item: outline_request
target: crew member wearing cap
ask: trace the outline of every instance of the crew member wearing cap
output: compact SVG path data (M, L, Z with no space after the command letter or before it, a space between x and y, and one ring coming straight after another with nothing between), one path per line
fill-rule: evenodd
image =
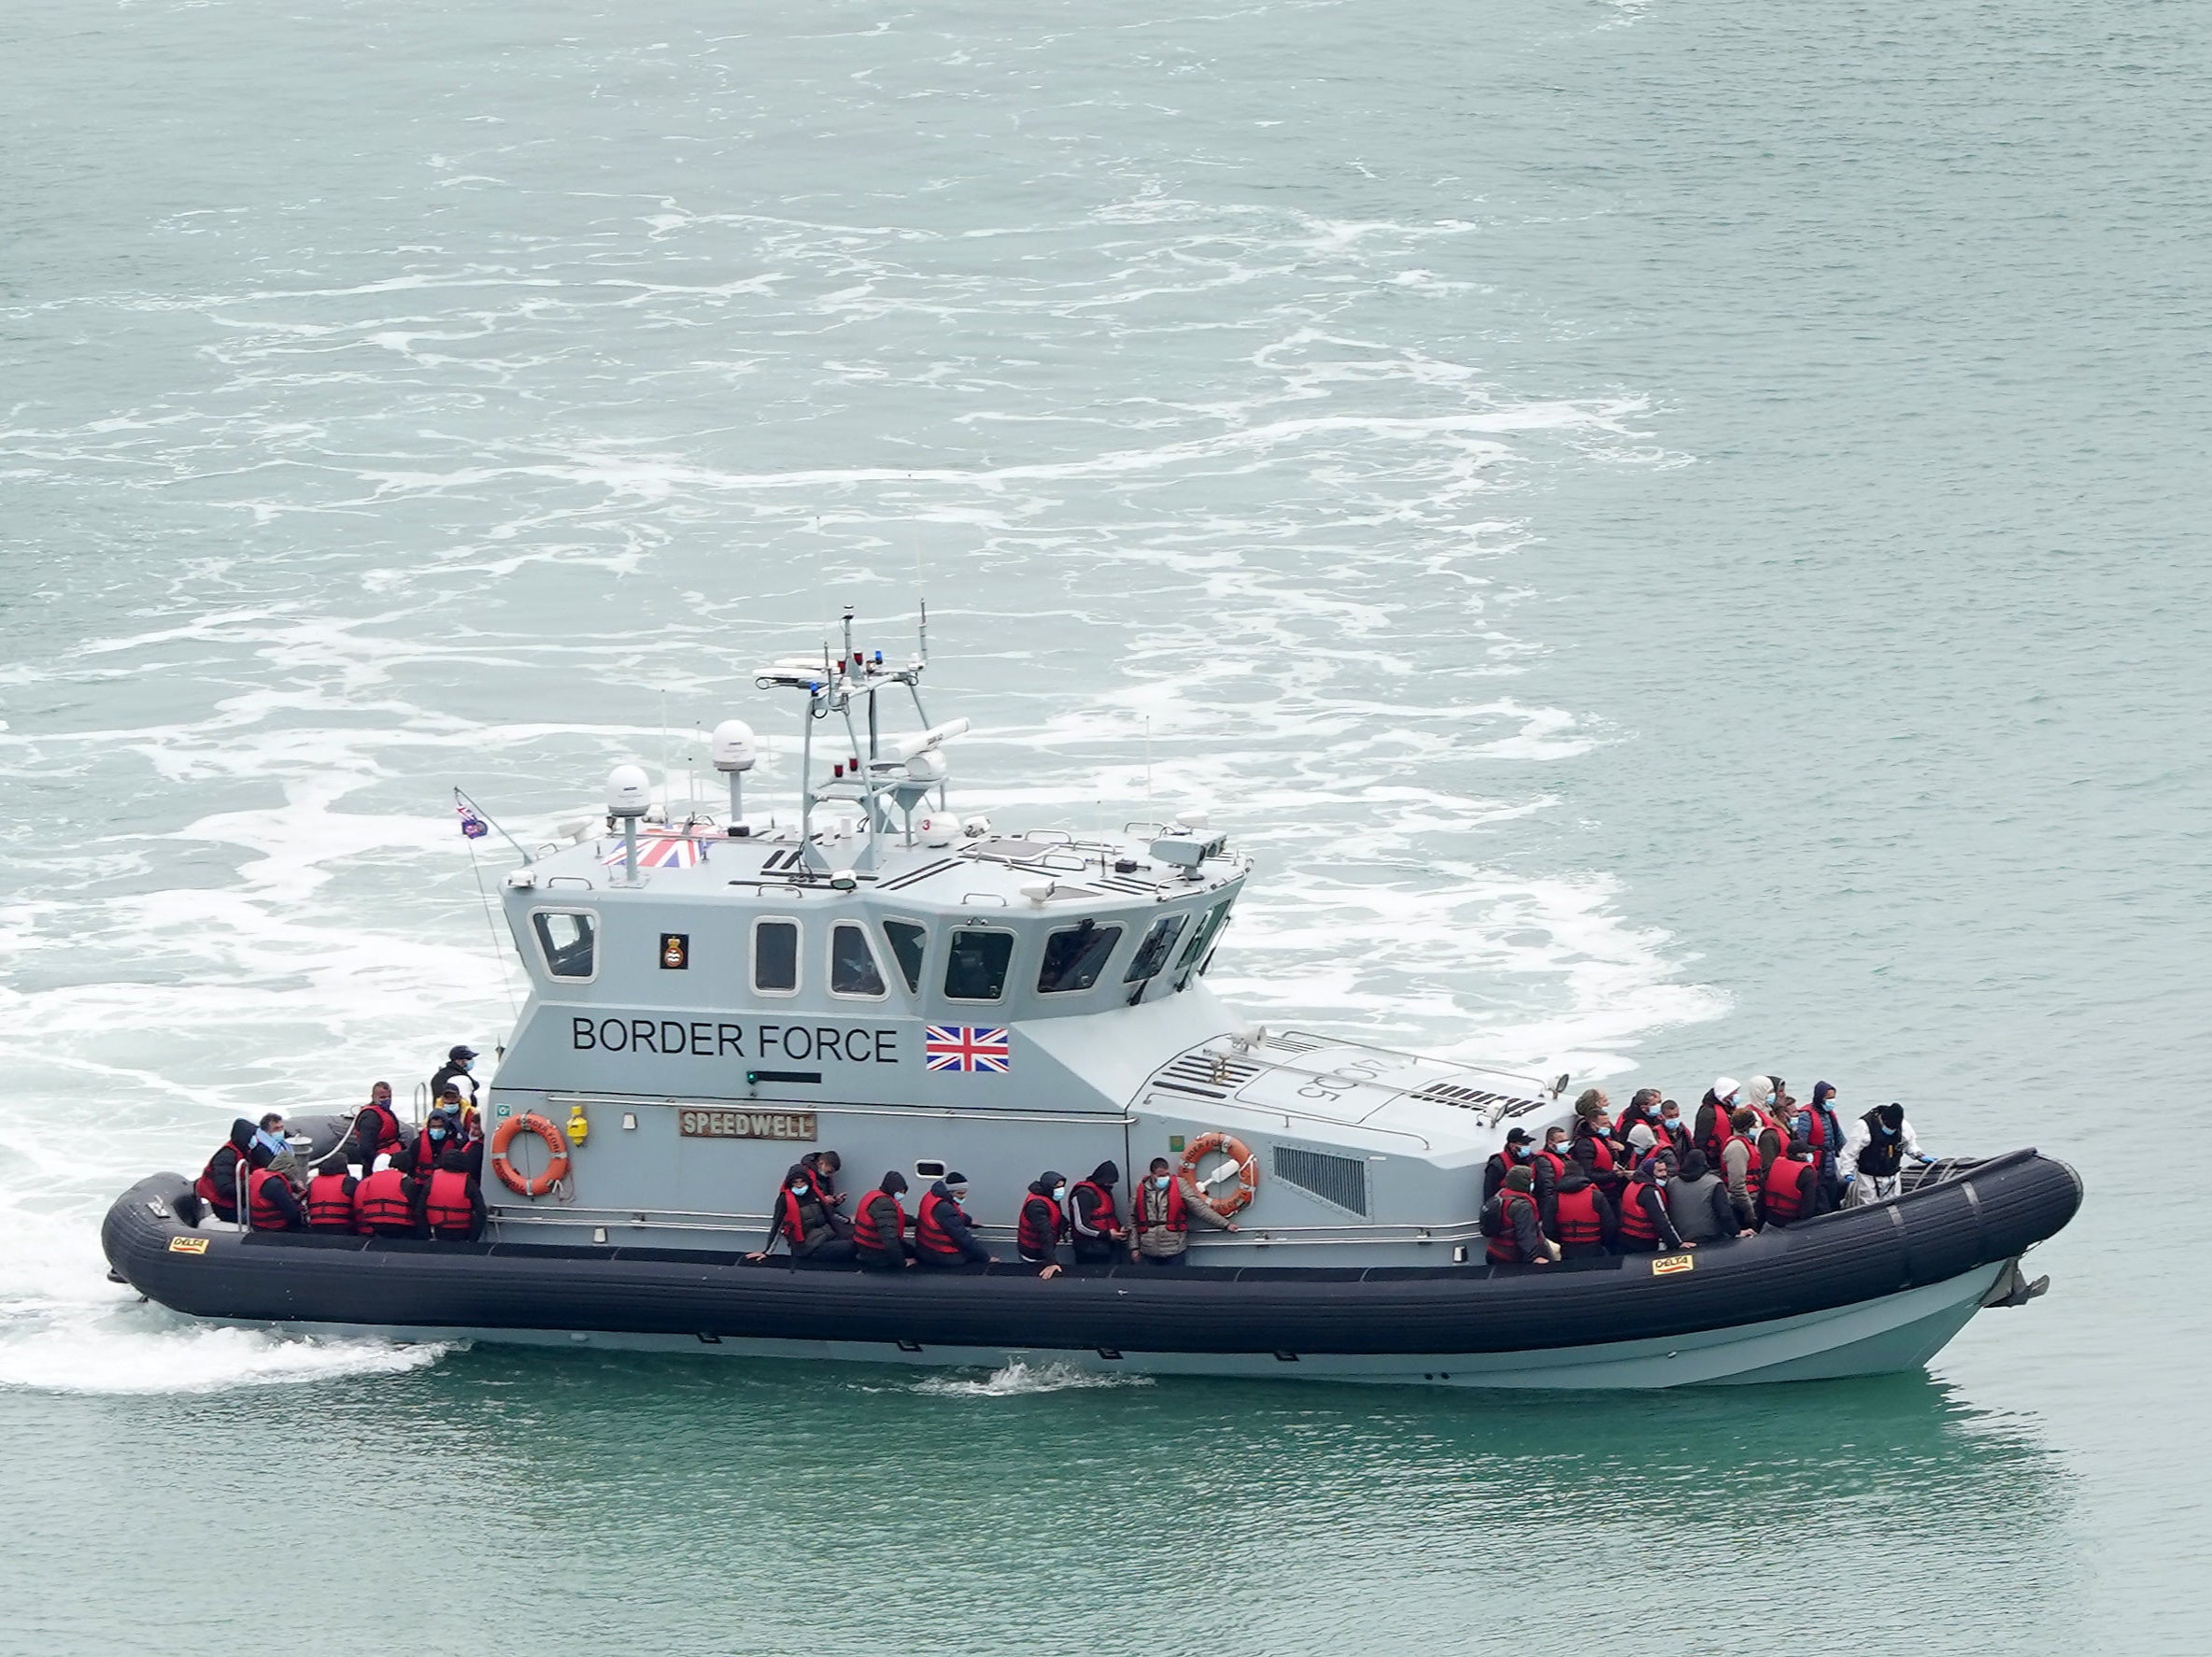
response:
M463 1044L450 1048L447 1064L439 1069L431 1079L430 1095L433 1100L442 1099L449 1083L453 1086L463 1106L473 1114L480 1103L478 1084L471 1072L474 1060L478 1056L476 1051Z
M1533 1140L1525 1129L1516 1126L1508 1133L1502 1149L1489 1157L1484 1166L1482 1203L1486 1206L1503 1184L1507 1174L1514 1168L1527 1166L1531 1154L1527 1149Z
M971 1224L962 1206L969 1187L966 1176L956 1170L934 1182L918 1207L915 1223L915 1260L924 1266L951 1269L971 1264L987 1264L993 1256L974 1235Z

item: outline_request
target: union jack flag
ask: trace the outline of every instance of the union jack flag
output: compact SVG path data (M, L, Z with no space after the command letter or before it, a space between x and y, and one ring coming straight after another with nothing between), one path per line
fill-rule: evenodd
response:
M928 1071L956 1071L1008 1074L1012 1066L1007 1027L929 1026L925 1028L925 1059Z
M457 804L461 829L465 837L472 840L486 836L489 831L488 824L467 804Z
M640 868L674 868L697 866L704 859L700 844L687 836L674 835L653 835L640 837L637 857ZM603 857L603 865L609 868L620 867L624 859L624 851L618 847L612 854Z

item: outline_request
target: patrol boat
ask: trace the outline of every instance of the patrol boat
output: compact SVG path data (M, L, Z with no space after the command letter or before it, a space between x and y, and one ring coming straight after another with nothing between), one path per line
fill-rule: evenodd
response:
M146 1178L114 1203L103 1231L113 1275L183 1314L313 1331L958 1367L1040 1360L1093 1369L1506 1388L1639 1388L1840 1376L1920 1367L1981 1308L2029 1299L2020 1256L2069 1221L2083 1195L2074 1170L2032 1150L1944 1165L1896 1197L1693 1252L1510 1267L1487 1264L1479 1222L1482 1168L1510 1129L1567 1122L1565 1085L1241 1019L1205 983L1253 865L1198 814L1102 835L1001 830L948 809L949 754L966 721L932 723L921 694L928 644L902 666L854 648L848 612L843 651L770 662L755 681L800 703L799 799L786 820L750 814L743 790L758 744L742 721L716 729L713 763L729 780L727 818L673 817L634 766L614 772L603 813L518 857L503 907L532 990L485 1098L491 1150L487 1233L475 1243L243 1230L211 1217L182 1175ZM950 1169L970 1176L971 1214L997 1262L952 1272L757 1260L787 1167L815 1148L836 1148L853 1189L898 1168L919 1193ZM1012 1257L1014 1216L1038 1169L1142 1168L1164 1154L1240 1228L1195 1234L1184 1270L1117 1262L1047 1278ZM337 1146L347 1120L307 1122L310 1159Z

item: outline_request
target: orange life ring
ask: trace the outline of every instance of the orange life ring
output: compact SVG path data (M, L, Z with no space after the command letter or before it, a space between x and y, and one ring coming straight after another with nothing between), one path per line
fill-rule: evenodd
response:
M1187 1150L1181 1166L1181 1177L1198 1189L1216 1211L1226 1216L1233 1215L1248 1206L1257 1192L1258 1176L1253 1154L1238 1138L1222 1132L1208 1132L1196 1139ZM1213 1198L1198 1176L1200 1159L1216 1152L1233 1159L1238 1183L1236 1190L1225 1198Z
M532 1112L503 1121L495 1130L490 1144L492 1167L502 1182L515 1193L534 1198L546 1195L569 1175L570 1147L560 1131L552 1122ZM536 1135L546 1146L551 1155L546 1170L534 1179L525 1180L509 1160L508 1150L515 1138L525 1129Z

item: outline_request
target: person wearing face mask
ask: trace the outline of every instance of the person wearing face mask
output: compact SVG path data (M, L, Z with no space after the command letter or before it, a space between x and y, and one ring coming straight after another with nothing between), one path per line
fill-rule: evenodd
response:
M1780 1153L1765 1166L1762 1185L1761 1209L1766 1225L1785 1226L1811 1217L1817 1211L1818 1167L1812 1153L1802 1140L1793 1140L1781 1145Z
M1690 1125L1681 1118L1680 1103L1671 1099L1664 1099L1658 1108L1657 1126L1665 1141L1672 1147L1678 1165L1693 1145Z
M992 1257L987 1248L975 1237L971 1221L963 1207L969 1187L965 1175L955 1171L933 1183L917 1208L915 1232L915 1258L920 1265L941 1268L957 1268L971 1265L988 1264Z
M1212 1207L1188 1181L1179 1178L1163 1156L1151 1160L1147 1177L1132 1196L1130 1259L1151 1266L1167 1268L1186 1266L1190 1229L1194 1225L1203 1229L1234 1232L1240 1227Z
M290 1182L273 1167L267 1146L257 1140L248 1155L252 1170L248 1183L250 1225L256 1231L299 1230L305 1228L305 1219Z
M1703 1097L1694 1123L1693 1135L1696 1147L1704 1152L1709 1163L1716 1168L1720 1167L1723 1146L1733 1132L1732 1117L1742 1086L1737 1080L1723 1076L1718 1078Z
M260 1121L254 1142L267 1150L269 1156L268 1166L297 1191L305 1183L295 1152L289 1139L285 1120L281 1113L273 1112L264 1114Z
M1577 1099L1569 1151L1574 1159L1583 1165L1594 1183L1609 1197L1616 1196L1626 1183L1629 1154L1625 1146L1612 1137L1609 1116L1609 1100L1601 1090L1588 1089Z
M255 1126L249 1119L238 1118L234 1121L227 1141L213 1154L194 1185L194 1192L221 1222L235 1224L238 1218L237 1205L244 1181L252 1167L247 1158L255 1145Z
M417 1181L426 1181L438 1167L445 1152L461 1146L455 1118L443 1109L432 1111L427 1118L407 1161L408 1169Z
M373 1084L368 1100L357 1112L346 1140L342 1160L368 1170L378 1155L398 1155L404 1151L404 1141L398 1117L392 1108L390 1084L380 1081Z
M1487 1205L1502 1185L1506 1176L1514 1168L1527 1166L1531 1158L1531 1137L1525 1129L1514 1126L1507 1135L1501 1149L1487 1159L1484 1168L1482 1201Z
M430 1096L434 1100L443 1098L448 1086L452 1088L469 1114L475 1114L479 1104L479 1085L473 1074L473 1065L478 1055L475 1050L463 1044L453 1047L449 1052L447 1063L434 1073L430 1083Z
M852 1221L851 1238L859 1265L872 1269L899 1269L915 1265L914 1253L903 1238L909 1221L898 1198L909 1189L908 1182L897 1169L886 1170L877 1187L863 1195Z
M1901 1188L1901 1168L1907 1155L1924 1166L1935 1160L1921 1152L1901 1105L1894 1102L1869 1111L1850 1124L1837 1156L1847 1179L1846 1207L1860 1207L1898 1194Z
M1127 1234L1120 1223L1116 1211L1113 1190L1119 1180L1118 1165L1110 1160L1099 1164L1085 1180L1077 1183L1071 1189L1067 1210L1074 1258L1078 1264L1111 1264L1127 1245Z
M1595 1186L1580 1162L1572 1163L1562 1176L1544 1231L1556 1240L1561 1259L1595 1258L1607 1254L1617 1228L1617 1212L1609 1198Z
M1660 1253L1696 1248L1695 1242L1683 1238L1674 1226L1665 1189L1674 1171L1669 1156L1663 1153L1649 1158L1639 1167L1624 1189L1619 1215L1618 1244L1622 1254Z
M1068 1188L1065 1177L1051 1169L1030 1183L1017 1216L1016 1237L1018 1256L1025 1262L1042 1267L1040 1277L1049 1279L1061 1275L1056 1251L1059 1241L1069 1234L1063 1206L1067 1199Z
M1820 1168L1819 1212L1835 1208L1841 1195L1841 1179L1836 1157L1845 1137L1835 1101L1837 1094L1834 1084L1822 1080L1815 1084L1812 1100L1799 1119L1808 1143L1814 1153Z
M779 1239L785 1242L793 1259L832 1263L854 1261L857 1250L850 1239L840 1235L825 1204L820 1200L810 1171L798 1163L790 1167L772 1203L772 1227L762 1250L746 1255L755 1264L766 1259Z
M1527 1166L1532 1178L1532 1191L1538 1200L1539 1211L1547 1211L1554 1199L1556 1189L1572 1157L1568 1131L1566 1127L1556 1126L1545 1128L1543 1147L1528 1159Z
M836 1179L842 1168L842 1158L834 1150L809 1153L801 1158L801 1167L807 1170L815 1197L840 1235L849 1235L849 1221L836 1211L847 1200L847 1196L836 1190Z

